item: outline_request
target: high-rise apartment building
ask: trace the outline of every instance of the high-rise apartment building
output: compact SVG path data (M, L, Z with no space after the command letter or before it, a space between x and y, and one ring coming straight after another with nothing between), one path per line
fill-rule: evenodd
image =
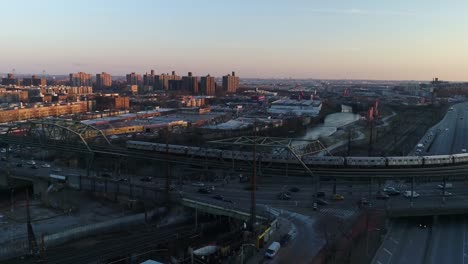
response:
M198 83L198 77L192 75L192 72L188 72L188 76L183 76L182 79L182 90L192 93L194 95L198 95L199 90Z
M222 83L223 91L226 93L235 93L237 90L239 86L239 77L236 76L234 71L233 73L232 71L232 75L229 74L225 76L223 76Z
M23 78L23 86L46 86L47 84L47 82L45 78L41 78L33 74L31 78Z
M141 75L134 72L130 73L132 74L128 74L126 75L127 85L140 85L142 80Z
M172 81L177 81L181 80L181 77L177 75L176 75L175 71L172 71L172 75L166 74L155 75L154 80L155 85L155 89L159 90L163 90L168 91L169 89L169 82ZM178 83L176 82L175 82L173 83Z
M143 76L143 85L148 86L154 86L155 84L155 74L154 69L153 71L152 69L150 74L146 73Z
M92 86L92 75L87 73L81 72L77 72L79 73L71 73L69 74L69 78L70 86Z
M99 89L103 89L110 88L112 85L112 79L111 75L105 72L103 72L99 74L96 74L96 88Z
M19 80L15 78L13 74L12 73L8 73L10 74L7 74L7 78L2 78L2 85L19 85Z
M206 76L201 77L200 82L200 94L203 95L211 96L215 96L215 89L216 87L215 78L211 76L209 74Z

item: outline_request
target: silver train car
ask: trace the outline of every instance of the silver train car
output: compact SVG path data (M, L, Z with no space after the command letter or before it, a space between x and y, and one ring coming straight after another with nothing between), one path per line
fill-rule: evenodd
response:
M468 163L468 153L461 154L428 156L405 156L383 157L349 157L327 156L306 156L302 157L302 161L307 165L321 167L334 167L338 166L359 167L397 167L420 166L433 166L448 165L460 163ZM244 151L237 151L178 145L136 141L127 141L127 148L148 151L164 153L167 151L171 154L176 155L190 155L199 157L244 160L252 160L252 153ZM284 163L300 163L293 155L277 155L269 153L257 153L257 159L263 162Z

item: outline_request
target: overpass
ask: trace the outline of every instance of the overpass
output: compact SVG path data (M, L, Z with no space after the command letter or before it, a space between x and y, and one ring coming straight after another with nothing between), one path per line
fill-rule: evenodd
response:
M405 203L391 204L386 207L387 214L390 218L411 217L433 216L452 215L468 215L468 197L447 197L443 198L421 197L422 200L414 201L413 202L409 201Z
M245 221L250 221L250 214L243 211L241 207L230 204L224 203L224 205L214 205L212 201L208 202L204 202L192 199L187 198L183 198L179 201L183 206L195 209L195 210L215 215L220 215L229 217ZM265 221L269 219L264 216L259 216L257 212L256 218L261 221Z

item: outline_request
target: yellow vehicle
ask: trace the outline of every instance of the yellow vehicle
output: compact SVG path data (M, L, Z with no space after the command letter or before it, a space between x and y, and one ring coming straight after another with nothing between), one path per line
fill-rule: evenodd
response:
M338 201L344 200L344 196L339 194L334 194L332 198L333 200Z

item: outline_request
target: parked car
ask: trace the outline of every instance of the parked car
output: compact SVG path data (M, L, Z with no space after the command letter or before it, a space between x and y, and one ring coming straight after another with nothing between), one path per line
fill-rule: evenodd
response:
M265 253L265 257L268 258L274 258L280 249L281 247L280 243L275 241L276 242L272 242L268 248Z
M41 167L46 168L50 168L51 166L49 164L45 163L41 165Z
M36 165L33 165L29 168L36 169L40 168Z
M34 165L37 163L33 160L29 160L28 162L27 160L27 165Z
M18 163L17 162L16 167L23 167L22 163Z

